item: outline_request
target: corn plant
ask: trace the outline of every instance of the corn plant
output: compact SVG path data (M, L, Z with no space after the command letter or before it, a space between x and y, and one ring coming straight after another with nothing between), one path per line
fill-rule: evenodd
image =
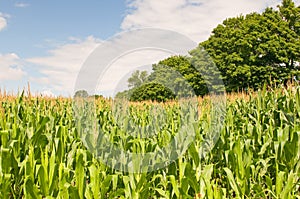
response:
M226 113L223 127L218 129L220 135L214 144L206 143L206 137L211 135L211 129L213 105L210 97L200 98L196 109L186 109L176 101L163 103L150 102L128 103L126 110L121 108L124 104L113 104L111 100L99 99L95 101L94 111L86 115L80 114L83 119L93 116L95 120L94 127L102 134L91 134L82 139L85 123L78 121L75 117L72 99L64 98L52 99L21 95L17 96L0 96L0 198L192 198L300 198L300 87L294 86L289 88L280 87L269 90L265 88L255 93L230 95L227 102ZM148 153L161 150L160 158L178 157L164 165L145 164L140 168L134 161L116 162L117 154L111 153L110 148L104 148L108 144L125 152L136 153ZM184 142L185 137L177 136L181 126L192 118L198 118L188 127L195 132L192 142L182 147L187 150L175 150L168 154L162 150L171 142ZM110 167L119 164L118 168L136 167L142 172L134 173L121 171ZM100 155L106 155L106 162L101 161ZM156 132L149 135L142 132Z

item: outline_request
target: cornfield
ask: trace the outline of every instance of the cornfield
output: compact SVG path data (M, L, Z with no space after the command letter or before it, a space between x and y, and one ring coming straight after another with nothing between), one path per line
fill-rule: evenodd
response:
M89 149L82 139L81 131L74 116L74 107L71 99L63 98L50 99L39 97L27 97L23 94L17 97L9 96L0 96L0 198L185 198L300 198L300 87L280 88L272 90L263 89L254 94L249 94L245 98L237 97L231 97L227 100L226 113L220 135L213 148L202 157L200 149L209 128L210 113L211 107L209 99L199 99L199 118L193 126L195 130L195 138L184 153L164 167L148 172L141 172L135 173L116 170L99 160L98 155ZM98 126L108 137L108 141L126 151L137 153L153 151L158 147L163 147L175 136L182 120L179 116L181 110L175 102L162 104L146 102L129 104L128 112L116 120L114 111L109 100L99 99L96 103L95 113ZM161 117L163 111L167 115L156 136L140 138L124 131L122 125L129 125L133 122L142 126ZM155 115L148 113L154 106L158 107Z

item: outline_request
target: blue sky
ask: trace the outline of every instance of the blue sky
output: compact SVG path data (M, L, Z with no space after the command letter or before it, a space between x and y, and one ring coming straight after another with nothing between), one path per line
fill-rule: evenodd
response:
M148 27L172 30L185 35L198 43L208 38L209 34L216 25L222 22L225 18L253 12L260 12L268 6L274 6L280 3L280 0L89 0L85 1L57 0L0 0L0 89L15 93L26 86L29 81L33 93L71 96L74 92L74 85L81 66L93 50L104 41L118 33L135 28L143 28ZM118 62L123 64L115 67L117 73L112 73L99 90L99 94L111 95L117 84L131 71L143 65L144 53L149 57L148 63L153 63L170 55L164 53L154 52L145 52L129 55ZM126 64L130 63L133 67L129 70L123 69Z
M98 38L105 39L120 31L120 26L126 13L126 6L124 1L120 0L115 0L87 1L83 3L83 1L77 1L65 0L61 1L55 0L46 0L26 1L0 0L0 12L5 15L8 15L7 20L8 26L1 32L0 39L0 52L16 52L18 55L26 57L35 56L41 56L46 54L45 50L40 49L50 47L52 42L52 45L64 43L70 37L83 38L92 35Z

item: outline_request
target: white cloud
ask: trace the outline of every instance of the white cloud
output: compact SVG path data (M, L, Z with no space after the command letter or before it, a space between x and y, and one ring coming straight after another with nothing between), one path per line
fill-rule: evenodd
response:
M6 18L8 17L0 12L0 31L7 27L7 21Z
M121 29L125 30L129 30L133 28L143 28L147 27L167 29L179 32L189 37L198 43L199 42L207 39L214 27L228 17L234 17L241 14L246 14L252 12L261 12L268 6L274 6L279 4L281 0L190 0L132 0L127 2L130 10L122 22ZM72 95L77 77L81 67L86 59L101 42L101 41L93 37L88 37L84 41L70 36L68 44L57 46L50 50L48 56L30 58L25 61L38 66L39 73L43 76L35 77L31 77L30 81L43 85L43 86L49 94L53 91L57 91L54 93ZM97 90L104 92L108 95L111 95L114 89L119 86L125 86L124 76L139 67L149 64L156 63L169 55L169 54L156 51L146 50L141 51L137 51L120 58L113 63L106 72L101 80L98 84Z
M128 4L130 11L124 19L122 23L121 28L124 30L135 28L152 27L172 30L183 34L198 42L207 39L213 29L226 18L237 16L241 14L246 14L252 12L260 12L268 6L276 5L280 3L280 0L131 0Z
M146 65L150 66L151 70L151 65L171 55L177 54L186 55L190 49L196 48L197 44L182 36L170 31L163 31L155 29L146 29L142 30L130 31L118 35L111 40L105 42L97 48L85 64L83 69L79 75L76 84L76 90L87 90L90 94L96 92L100 94L109 95L113 94L114 90L117 90L127 84L124 78L127 74Z
M96 48L96 47L103 42L93 37L89 37L84 40L78 40L78 38L69 37L69 44L62 45L49 51L49 55L44 57L37 57L25 59L30 64L34 64L38 71L41 75L29 77L29 81L35 84L45 88L59 95L62 94L66 96L72 96L74 90L77 77L81 68L88 57ZM104 75L100 82L98 82L100 86L95 85L99 94L103 94L107 96L111 96L118 85L124 76L141 66L153 64L169 56L171 52L167 52L162 49L146 50L148 49L137 49L133 48L135 51L120 57L114 60L107 60L109 61L113 61ZM95 73L96 75L97 70L101 71L102 64L101 60L105 59L105 52L103 56L102 52L107 51L110 56L119 50L126 47L122 46L123 42L132 44L136 42L138 43L135 45L139 47L139 39L134 40L134 38L143 38L133 34L129 34L129 38L118 37L116 41L109 44L113 45L113 49L102 48L102 50L98 50L95 59L92 63L96 63L95 68L86 72L87 80L88 82ZM184 45L179 45L183 48L184 48ZM96 90L89 92L91 94Z
M18 2L14 4L15 7L24 8L29 6L31 4L20 2Z
M44 57L37 57L26 59L26 61L37 66L38 66L38 70L44 77L31 77L31 81L38 83L42 85L46 85L59 92L60 93L66 93L71 94L73 91L76 78L80 69L82 65L86 59L92 52L101 42L97 39L91 36L83 40L81 40L72 38L69 44L62 45L56 48L49 51L49 55Z
M20 59L16 54L12 53L11 54L7 54L1 55L0 53L0 82L6 81L9 80L20 80L25 74L25 73L22 68L22 64Z
M110 65L103 75L96 88L97 92L106 96L113 96L116 92L121 91L127 88L127 84L128 74L129 74L136 70L145 70L149 71L149 67L151 70L151 65L172 55L168 52L157 50L151 50L143 49L130 53L123 57L118 58L115 62Z

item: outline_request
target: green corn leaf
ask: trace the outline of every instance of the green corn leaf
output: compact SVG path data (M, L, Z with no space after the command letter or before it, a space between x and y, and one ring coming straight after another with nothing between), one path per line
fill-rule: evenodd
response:
M236 182L232 172L229 168L223 168L227 175L227 178L229 182L231 187L234 191L237 197L240 197L241 195L241 191Z

